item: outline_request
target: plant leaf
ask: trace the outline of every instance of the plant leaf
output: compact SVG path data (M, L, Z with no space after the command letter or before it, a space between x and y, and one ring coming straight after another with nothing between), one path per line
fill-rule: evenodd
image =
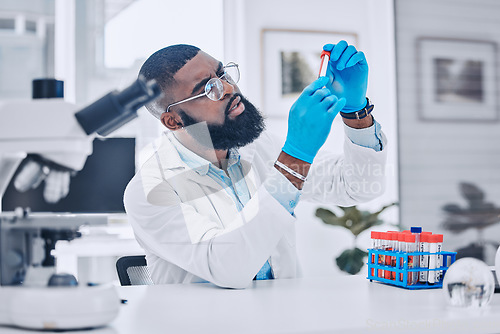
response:
M339 217L329 210L321 208L316 209L316 216L321 219L322 219L325 224L340 226L350 230L356 237L362 232L375 226L384 223L378 217L378 215L388 208L399 203L392 203L383 207L378 211L374 213L371 213L367 211L360 211L356 206L346 207L339 206L339 208L343 210L344 214L343 216Z
M322 208L318 208L316 211L315 215L320 218L323 219L325 218L328 219L331 217L336 217L335 213L327 209Z
M350 249L346 250L338 257L336 259L337 266L342 270L352 275L357 274L361 269L365 263L364 259L368 254L368 253L358 248L353 248L355 249Z
M347 228L345 216L339 217L337 217L334 213L329 210L321 208L317 208L315 215L319 218L326 224L337 226L341 226Z

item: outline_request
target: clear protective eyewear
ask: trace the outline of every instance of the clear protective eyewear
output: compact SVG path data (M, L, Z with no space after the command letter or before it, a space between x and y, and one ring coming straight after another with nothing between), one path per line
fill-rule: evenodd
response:
M193 100L200 97L207 96L210 100L215 101L221 100L224 95L224 86L221 80L223 79L231 85L234 85L238 83L240 78L240 74L238 64L230 62L223 67L224 73L219 77L210 79L205 86L204 92L198 95L171 104L166 108L166 112L169 112L169 108L176 105Z

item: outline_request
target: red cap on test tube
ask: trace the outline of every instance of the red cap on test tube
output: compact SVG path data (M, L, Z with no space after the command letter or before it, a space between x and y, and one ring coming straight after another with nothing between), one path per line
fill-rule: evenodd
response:
M406 234L405 237L405 241L411 243L415 243L416 237L414 234Z
M438 243L439 241L438 242L439 238L439 235L435 234L436 235L429 235L428 238L428 242L431 243Z
M405 242L405 239L406 233L402 232L401 231L398 235L398 241L401 242Z

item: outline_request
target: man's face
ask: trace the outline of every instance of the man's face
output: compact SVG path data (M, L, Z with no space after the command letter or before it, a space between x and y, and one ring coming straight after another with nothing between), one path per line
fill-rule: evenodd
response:
M198 134L195 127L188 126L201 122L206 122L212 142L213 148L221 150L244 146L256 139L264 129L263 117L253 104L243 97L237 85L232 85L222 78L224 89L224 95L221 100L213 101L205 96L181 104L173 107L180 117L187 132L196 139ZM222 76L222 63L201 51L189 61L174 76L177 85L172 93L177 101L203 93L205 86L209 79ZM203 145L203 140L197 140Z

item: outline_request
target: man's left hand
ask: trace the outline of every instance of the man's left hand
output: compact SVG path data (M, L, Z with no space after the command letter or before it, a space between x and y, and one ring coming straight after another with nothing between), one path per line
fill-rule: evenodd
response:
M333 94L339 98L345 97L346 101L346 105L341 111L346 113L359 111L366 106L366 94L368 79L368 65L364 53L356 50L355 46L349 45L343 40L336 44L328 44L324 45L323 50L331 52L330 59L327 70L327 75L333 79L331 85L327 86Z

